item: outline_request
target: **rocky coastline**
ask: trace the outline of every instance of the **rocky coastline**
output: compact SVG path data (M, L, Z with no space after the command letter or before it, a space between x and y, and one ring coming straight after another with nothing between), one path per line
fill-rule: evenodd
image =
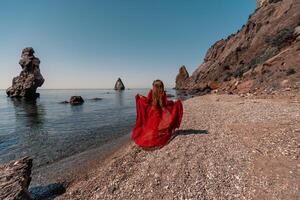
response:
M299 151L297 144L299 140L300 123L299 119L300 96L291 91L284 91L280 93L261 95L247 95L243 96L214 94L191 98L183 102L185 112L182 124L175 136L165 147L149 151L139 148L131 142L127 136L117 147L110 151L103 157L96 151L88 152L76 159L72 158L68 161L51 166L58 176L40 176L50 169L41 169L31 174L33 184L29 190L30 194L37 197L50 194L57 199L176 199L220 199L218 197L236 199L296 199L299 192L299 176L297 172L299 156ZM60 166L79 166L70 170L59 170ZM59 183L65 183L62 185L55 185L49 184L50 179L52 184ZM94 157L92 163L90 156Z
M106 154L93 150L83 153L77 158L73 157L42 169L32 172L33 159L26 157L0 166L0 183L1 187L0 199L93 199L292 199L298 199L300 191L299 160L300 118L300 4L297 0L257 0L257 7L254 13L250 15L248 21L240 30L224 39L217 41L207 52L203 63L190 75L184 65L179 68L175 88L189 99L184 102L184 115L182 125L168 144L162 148L149 150L139 148L127 138L116 148L109 148ZM32 47L23 48L20 63L22 69L21 74L13 79L12 84L6 91L8 98L36 99L40 95L36 91L45 81L40 72L40 59L34 56L34 51ZM62 104L81 105L85 102L81 96L73 96ZM119 77L113 89L119 91L125 90L124 84ZM58 174L44 175L50 168ZM89 101L102 101L99 96ZM50 179L52 184L43 186ZM74 164L75 168L67 172ZM34 187L28 188L34 181ZM169 93L167 97L175 97ZM65 165L70 168L61 169Z
M299 93L300 83L300 55L300 3L296 0L257 0L257 7L253 14L250 15L247 22L240 30L224 39L218 41L208 49L203 63L189 76L185 68L181 67L176 78L176 89L185 90L191 93L201 95L213 92L222 94L226 93L243 94L249 93L256 94L270 93L281 90L293 90Z

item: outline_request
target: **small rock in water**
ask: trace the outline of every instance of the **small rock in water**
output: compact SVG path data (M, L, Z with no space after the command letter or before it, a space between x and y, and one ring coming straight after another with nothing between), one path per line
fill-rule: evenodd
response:
M59 103L61 104L68 104L70 102L66 100L61 102Z
M72 105L80 105L84 103L84 101L82 97L80 96L72 96L70 99L69 103Z
M97 98L93 98L90 100L96 101L103 100L103 98L95 97Z

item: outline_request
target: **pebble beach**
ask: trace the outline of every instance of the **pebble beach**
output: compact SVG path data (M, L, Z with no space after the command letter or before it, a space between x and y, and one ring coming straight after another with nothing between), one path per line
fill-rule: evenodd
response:
M167 145L160 149L146 150L139 148L130 141L86 171L85 175L70 183L64 194L56 199L221 199L298 199L300 177L299 173L300 111L300 97L294 94L290 96L286 94L276 96L272 95L258 97L254 96L243 97L236 95L219 95L213 94L192 98L184 102L184 115L182 124L175 136Z

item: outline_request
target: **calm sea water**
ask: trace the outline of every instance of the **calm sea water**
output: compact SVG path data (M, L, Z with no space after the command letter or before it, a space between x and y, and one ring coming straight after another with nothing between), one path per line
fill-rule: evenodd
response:
M135 100L134 96L138 93L146 95L149 89L135 89L119 92L112 90L100 90L39 90L41 97L34 102L29 102L7 98L4 90L0 90L0 163L4 163L11 160L24 156L30 156L34 159L35 167L42 166L90 149L100 146L116 138L129 133L134 125L136 115L135 110ZM85 100L85 104L78 106L72 106L68 104L61 104L60 102L67 100L74 95L81 95ZM99 101L90 100L95 97L104 98ZM170 89L167 92L175 95L175 91Z

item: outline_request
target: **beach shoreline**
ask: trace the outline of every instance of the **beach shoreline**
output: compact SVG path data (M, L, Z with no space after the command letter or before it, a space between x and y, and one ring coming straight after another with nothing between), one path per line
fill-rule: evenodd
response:
M90 149L82 152L60 160L50 164L39 167L40 168L33 169L32 174L32 180L29 188L40 186L46 186L55 183L63 183L66 188L73 183L71 182L75 182L85 178L85 177L91 169L96 168L106 159L119 149L129 144L130 142L130 136L131 132L124 135L96 148Z
M237 95L220 95L213 94L192 98L184 102L184 115L182 125L175 138L167 145L161 149L146 151L138 147L131 142L122 145L106 158L102 164L91 167L85 178L71 183L63 195L57 199L131 199L136 198L149 199L178 199L182 198L199 199L207 199L220 197L237 199L241 198L256 199L267 198L271 199L287 197L289 199L296 199L299 188L297 171L299 152L296 145L299 140L300 123L299 110L300 96L292 94L242 97Z

